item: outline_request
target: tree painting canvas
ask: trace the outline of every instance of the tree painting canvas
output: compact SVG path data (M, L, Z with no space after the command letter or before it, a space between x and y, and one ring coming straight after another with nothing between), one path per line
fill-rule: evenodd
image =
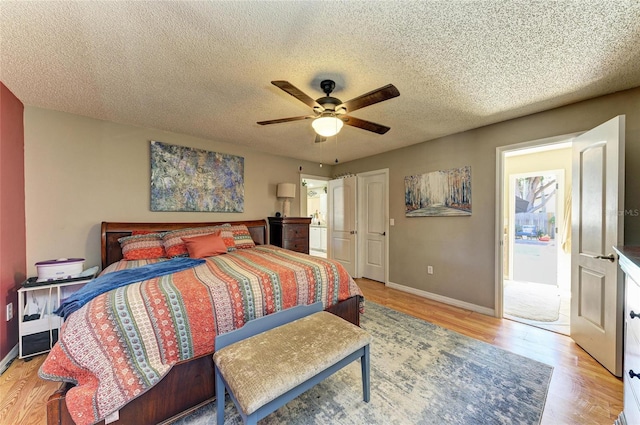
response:
M471 166L463 166L465 167L437 171L424 174L405 177L405 216L410 217L439 216L471 216Z
M237 156L181 146L171 145L151 140L151 211L231 212L244 212L244 158Z

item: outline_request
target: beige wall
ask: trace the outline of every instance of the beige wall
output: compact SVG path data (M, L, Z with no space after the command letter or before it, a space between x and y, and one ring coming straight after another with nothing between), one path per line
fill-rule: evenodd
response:
M389 168L389 217L395 219L395 227L390 227L389 250L389 278L391 282L446 297L488 308L494 308L495 262L496 161L496 147L588 130L620 114L626 114L626 211L640 210L640 87L572 105L480 128L360 160L336 165L333 170L338 174L348 171L354 173ZM404 214L404 177L444 169L465 166L471 165L472 181L472 215L468 217L429 217L407 218ZM625 237L628 244L640 244L640 217L627 215L625 221ZM434 265L434 275L426 275L426 264ZM392 142L392 130L386 137Z
M299 183L299 166L306 172L322 176L330 175L332 167L271 155L234 145L152 129L119 124L29 106L25 110L25 175L27 264L29 276L36 275L34 262L63 257L81 257L86 259L85 268L100 264L100 222L105 221L146 221L155 222L178 221L216 221L254 219L263 219L281 210L281 204L276 197L276 185L281 182ZM237 155L244 157L245 177L245 208L243 213L150 212L150 144L151 140ZM292 202L292 215L299 214L299 202Z

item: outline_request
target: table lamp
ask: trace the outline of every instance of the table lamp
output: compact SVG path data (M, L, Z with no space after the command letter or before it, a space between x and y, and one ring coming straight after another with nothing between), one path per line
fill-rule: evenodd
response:
M283 199L283 217L288 217L290 214L290 202L292 198L295 198L295 191L296 185L292 183L279 183L277 186L277 197Z

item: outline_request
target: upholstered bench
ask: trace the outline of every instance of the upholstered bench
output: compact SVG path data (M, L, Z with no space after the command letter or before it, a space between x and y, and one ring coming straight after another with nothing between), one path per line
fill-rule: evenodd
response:
M222 425L224 421L225 388L241 415L245 424L253 424L317 384L327 377L360 357L364 400L368 402L370 398L369 359L369 344L372 338L366 331L339 317L322 310L322 302L308 306L301 306L275 313L249 322L242 328L216 337L214 358L217 402L217 424Z

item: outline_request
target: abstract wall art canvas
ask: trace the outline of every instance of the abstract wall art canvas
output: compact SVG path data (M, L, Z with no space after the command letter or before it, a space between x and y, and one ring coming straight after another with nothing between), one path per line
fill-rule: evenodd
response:
M405 216L410 217L439 216L471 216L471 169L469 165L459 168L437 171L424 174L405 177Z
M237 156L181 146L171 145L151 140L151 211L244 212L244 158Z

